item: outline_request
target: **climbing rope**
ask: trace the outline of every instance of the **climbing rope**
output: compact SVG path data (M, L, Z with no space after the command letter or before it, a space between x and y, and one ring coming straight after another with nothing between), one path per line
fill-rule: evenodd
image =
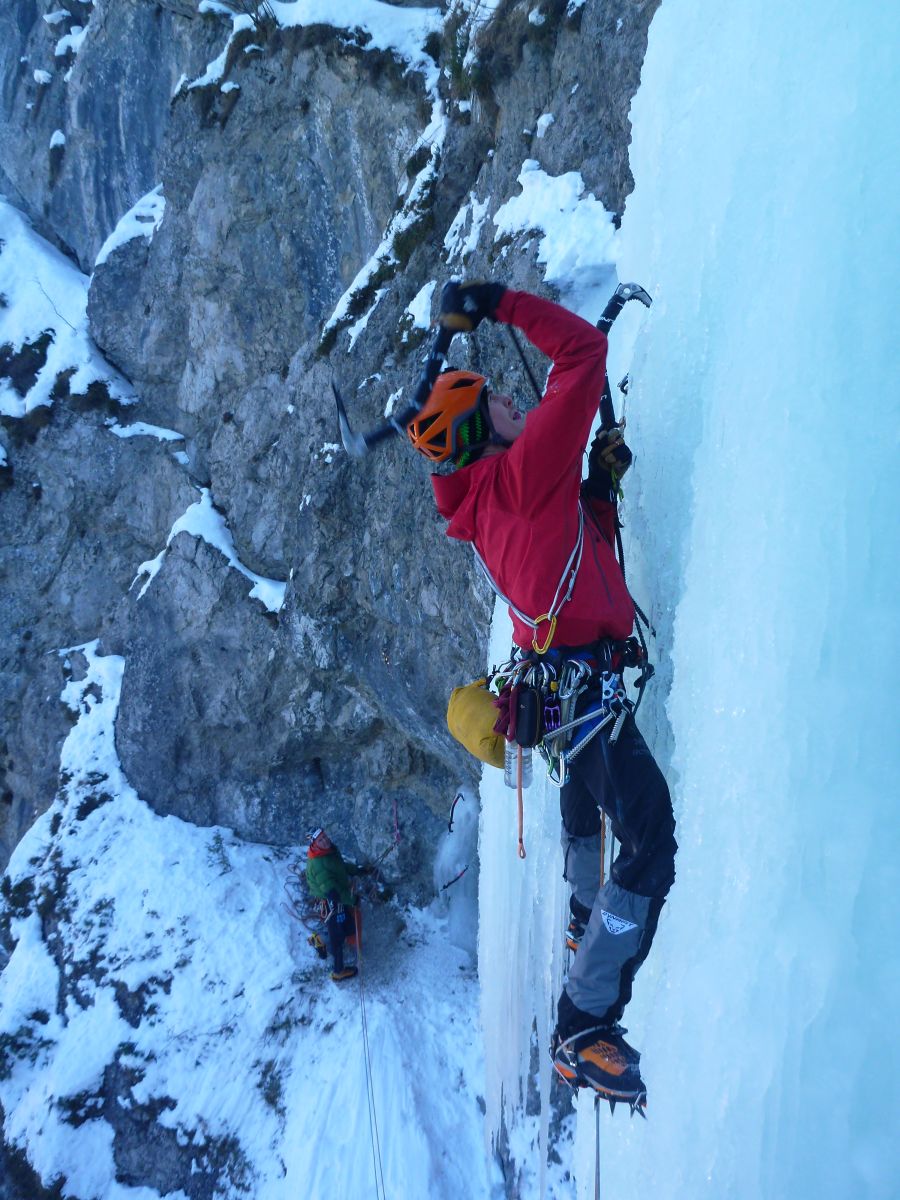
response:
M601 1096L597 1094L594 1101L595 1117L595 1160L594 1183L594 1200L600 1200L600 1102Z
M605 881L605 862L607 821L605 812L601 812L601 822L600 869L600 887L603 888Z
M524 842L524 811L523 788L524 762L524 750L520 744L517 748L517 770L516 774L517 786L517 817L518 857L523 860L527 857Z
M378 1130L373 1078L372 1072L362 965L362 941L358 906L354 912L357 947L357 963L365 1064L367 1097L376 1192L377 1200L386 1200L386 1192L384 1183L379 1134Z

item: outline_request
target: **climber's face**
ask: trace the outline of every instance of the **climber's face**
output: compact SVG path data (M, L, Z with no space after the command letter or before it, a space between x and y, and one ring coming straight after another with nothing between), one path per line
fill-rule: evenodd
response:
M524 430L525 422L524 416L517 408L511 396L497 393L491 393L488 402L490 420L495 433L502 439L509 442L514 442Z

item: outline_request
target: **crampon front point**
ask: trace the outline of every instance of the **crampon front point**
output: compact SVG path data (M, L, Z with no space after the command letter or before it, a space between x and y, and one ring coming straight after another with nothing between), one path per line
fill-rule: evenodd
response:
M647 1092L639 1071L640 1054L623 1039L625 1030L617 1026L612 1028L600 1027L588 1029L561 1041L555 1035L551 1047L551 1057L558 1076L572 1089L589 1088L596 1094L597 1099L607 1099L612 1113L617 1103L628 1104L632 1117L636 1112L642 1117L646 1118Z

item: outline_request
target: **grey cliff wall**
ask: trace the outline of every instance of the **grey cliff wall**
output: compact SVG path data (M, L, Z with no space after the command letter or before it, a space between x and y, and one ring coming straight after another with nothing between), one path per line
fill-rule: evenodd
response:
M48 27L49 3L13 0L0 15L0 187L90 274L98 250L124 211L161 183L166 212L154 238L128 241L93 272L88 309L94 341L137 390L139 407L123 416L97 388L82 398L65 393L36 419L3 422L9 462L0 501L3 549L0 848L5 856L52 797L65 717L56 701L62 682L56 649L100 637L102 652L123 654L127 666L116 734L127 777L154 808L198 823L225 823L247 837L287 844L320 819L349 830L352 850L377 854L392 838L395 807L405 836L392 869L414 895L431 886L427 850L455 786L478 778L442 723L448 690L482 665L492 599L474 578L466 548L446 540L431 502L427 467L397 441L361 465L336 453L331 378L339 378L361 426L380 420L389 397L417 375L419 342L404 335L403 310L428 279L444 279L443 236L470 191L491 198L491 213L513 193L523 158L535 156L552 175L575 169L610 211L621 212L629 188L627 116L656 0L591 0L572 16L555 0L542 27L527 24L531 5L505 1L481 36L475 65L462 65L463 25L432 41L451 124L424 199L394 250L400 267L385 274L383 297L351 350L345 330L321 344L323 327L429 161L429 147L416 147L432 109L420 74L327 28L246 32L232 41L224 76L213 85L187 87L224 48L229 26L182 3L117 0L52 5L70 16ZM251 586L216 550L185 532L175 537L152 584L131 586L141 564L155 557L202 486L227 520L239 559L253 572L288 584L285 606L276 614L248 595ZM496 330L454 350L521 391L517 366ZM183 442L111 437L105 424L112 415L174 428ZM502 262L508 283L540 288L531 250ZM496 274L489 220L465 270L476 277ZM53 56L59 37L79 23L89 30L77 55ZM546 110L556 114L552 137L536 139L535 118ZM66 136L61 154L47 149L56 129Z

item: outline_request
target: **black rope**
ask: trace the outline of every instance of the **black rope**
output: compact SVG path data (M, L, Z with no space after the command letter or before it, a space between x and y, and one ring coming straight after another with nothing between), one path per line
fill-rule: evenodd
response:
M537 400L540 401L543 393L534 376L528 362L523 348L515 332L514 328L510 325L506 325L509 336L520 358L524 370Z
M462 792L457 792L452 803L448 821L448 832L453 833L453 819L455 810L458 803L464 798Z
M440 893L441 893L457 882L464 876L468 869L469 864L467 864L460 872L440 888Z

